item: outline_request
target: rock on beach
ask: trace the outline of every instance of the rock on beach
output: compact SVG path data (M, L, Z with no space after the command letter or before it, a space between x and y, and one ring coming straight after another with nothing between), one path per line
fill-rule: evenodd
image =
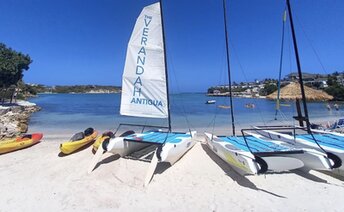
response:
M2 106L0 106L0 117L1 115L0 124L0 139L6 138L10 138L18 135L22 133L26 133L28 130L28 125L29 119L32 113L39 111L41 109L36 104L25 101L19 101L18 103L12 104L6 104Z

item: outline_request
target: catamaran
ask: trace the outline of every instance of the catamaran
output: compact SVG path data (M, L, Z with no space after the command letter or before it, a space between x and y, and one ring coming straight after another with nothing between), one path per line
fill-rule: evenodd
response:
M142 131L138 134L133 131L129 131L118 137L111 138L104 142L98 149L93 159L88 171L91 172L100 159L103 152L104 151L119 155L122 157L149 146L153 146L154 151L141 156L147 158L147 154L153 154L149 169L147 172L144 185L148 185L153 175L158 162L167 162L172 165L194 146L195 142L192 138L196 134L195 130L184 133L171 131L171 123L168 79L165 42L162 2L161 1L145 7L144 7L136 22L135 26L128 44L126 59L122 81L122 88L120 112L121 115L150 118L168 118L168 127L131 124L120 124L115 133L123 126L142 127ZM156 128L157 130L144 131L148 128Z
M241 129L242 136L236 136L234 118L231 84L228 41L228 36L226 19L226 0L223 0L224 17L227 58L228 81L229 83L230 102L233 136L217 136L210 133L205 133L206 140L207 144L211 150L230 165L238 172L241 174L261 174L270 171L275 172L291 170L300 168L313 169L322 169L327 170L331 168L332 164L325 153L309 148L299 148L284 144L283 142L278 139L267 139L263 136L256 133L251 129Z
M298 70L298 74L303 106L304 117L300 108L300 103L298 99L296 100L298 114L297 119L299 120L300 126L258 126L255 128L259 129L259 134L272 139L277 139L284 142L285 145L299 147L304 147L311 148L324 153L326 157L330 159L331 163L331 169L335 169L338 168L342 173L344 170L344 166L343 168L342 162L344 159L344 136L338 133L333 133L319 130L315 130L311 129L310 124L306 99L305 91L304 87L300 61L297 44L292 15L292 12L290 4L290 0L286 0L287 7L290 24L291 28L295 54L296 62ZM306 127L303 127L304 120L306 123ZM283 48L283 40L282 42L282 50ZM279 101L277 97L277 103Z

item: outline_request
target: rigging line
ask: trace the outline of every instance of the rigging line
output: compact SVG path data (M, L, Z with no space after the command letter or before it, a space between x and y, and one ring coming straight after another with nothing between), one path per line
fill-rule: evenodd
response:
M212 134L211 132L212 136L214 133L216 122L217 113L216 112L214 119L213 118L212 130Z
M208 129L211 125L212 129L211 133L214 134L214 131L216 123L217 116L219 112L219 108L216 107L215 110L215 112L212 119L211 120L208 124L207 127ZM219 75L220 77L218 81L218 83L221 87L223 84L225 87L225 82L224 84L221 79L225 78L223 77L224 73L224 69L223 68L219 69L221 70ZM222 60L221 60L221 65L222 63L221 67L225 66L223 65L224 61ZM223 58L224 54L224 47L223 49L222 54L223 54L221 58ZM224 86L224 90L226 90L226 86L225 88Z
M282 119L282 121L281 122L285 124L287 124L289 121L290 120L287 116L283 111L279 111L281 112L279 113Z
M291 30L290 28L292 27L286 27L287 36L288 40L288 50L289 66L289 74L292 74L292 39ZM296 111L295 104L294 105L292 108L292 114L295 114ZM296 120L292 118L293 119L291 119L294 126L296 125ZM295 103L295 101L293 101L291 102Z
M170 73L172 73L172 77L173 77L176 84L177 89L177 93L181 93L182 89L181 91L180 83L179 83L177 75L175 69L176 71L173 55L170 54L169 57L169 62L170 60L169 66L170 64ZM175 104L175 105L182 113L188 127L189 131L192 129L195 129L198 128L191 124L189 117L187 114L184 104L181 104L179 107L179 104Z
M296 20L298 24L299 24L302 31L306 38L306 39L311 47L313 51L313 52L315 55L323 70L327 75L328 73L325 68L325 67L322 62L319 55L316 50L308 35L305 30L304 27L301 22L298 18L299 17L295 15Z
M290 30L290 28L287 28L287 37L289 38L288 41L289 41L288 44L288 54L289 58L288 56L289 60L289 72L291 75L292 71L292 55L291 51L292 52L291 48L292 38Z
M229 40L229 44L230 42L232 52L238 64L245 81L248 82L248 79L245 72L243 67L241 63L235 47L233 43L233 41L232 43L230 38ZM257 100L254 98L253 97L253 102L255 102L257 106L258 107L256 107L260 115L260 118L264 125L266 125L266 123L264 119L262 118L263 116L262 111L261 111L259 106L258 105L260 104L257 104ZM239 124L239 122L236 122L236 124Z
M220 85L224 85L224 89L226 92L226 83L223 81L222 81L225 77L225 63L224 59L226 54L226 50L224 46L222 44L222 53L221 66L219 67L222 67L219 75L220 77L218 81ZM214 134L214 131L218 114L219 114L220 109L217 106L215 109L215 113L213 117L213 119L208 125L209 128L212 124L212 134ZM221 97L219 98L223 98L227 99L226 97Z
M228 39L226 39L226 43L228 40L229 44L233 47L231 48L233 53L237 60L242 73L246 82L248 82L248 79L244 71L242 64L240 62L237 52L236 52L234 44L232 43L230 38ZM259 106L257 108L260 114L260 118L262 122L263 122L265 126L266 124L266 123L264 119L263 118L262 111L261 111ZM257 100L255 99L253 100L256 104L257 105L260 105L258 104L257 104ZM238 125L238 122L234 122L237 123ZM232 100L232 98L229 99Z
M169 55L170 67L171 65L170 73L171 71L173 78L174 76L174 80L176 83L177 89L177 93L180 93L181 91L179 82L178 82L176 74L173 60L171 56L172 55ZM189 132L192 127L194 128L194 126L192 126L189 120L185 109L184 104L180 104L182 105L179 107L178 103L177 105L176 103L176 107L180 109L181 107L181 109L183 116L184 117L188 127L189 130Z
M280 95L281 79L281 75L283 64L283 60L284 42L285 27L286 17L286 7L283 14L283 16L282 37L281 49L280 58L279 70L278 87L277 85L278 89L276 104L275 119L276 121L277 119L277 115L280 109Z
M176 71L174 64L174 60L172 54L169 54L168 57L170 69L169 70L171 74L172 72L172 77L174 77L174 81L176 82L177 90L178 93L182 92L181 91L179 81L178 82L176 74L175 69ZM185 108L183 104L182 103L180 108L178 105L179 104L175 104L176 107L180 109L181 107L182 109L182 113L184 118L185 118L189 131L193 127L195 127L191 125L189 120L186 114L187 114Z

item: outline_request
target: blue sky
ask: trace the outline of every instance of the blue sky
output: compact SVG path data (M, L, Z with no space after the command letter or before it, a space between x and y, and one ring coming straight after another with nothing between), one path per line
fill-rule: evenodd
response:
M0 1L0 41L17 50L30 55L34 61L23 79L30 83L39 83L51 85L95 84L108 85L120 85L125 60L126 46L137 17L144 6L156 2L152 0L12 0L8 1ZM172 90L176 92L193 91L205 91L209 86L226 83L225 66L225 44L223 26L222 0L164 0L164 9L168 63ZM281 38L282 15L285 5L284 0L230 0L228 4L228 15L231 50L232 79L236 82L267 78L277 78ZM293 9L303 71L323 74L338 71L344 71L344 19L343 15L344 5L343 0L291 0ZM290 31L288 26L283 75L295 70L294 56L288 50L291 46ZM325 69L321 65L313 50L314 47Z

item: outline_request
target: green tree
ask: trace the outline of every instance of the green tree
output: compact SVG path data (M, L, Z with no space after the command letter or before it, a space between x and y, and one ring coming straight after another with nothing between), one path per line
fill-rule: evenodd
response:
M29 69L29 65L33 62L32 61L29 55L24 55L23 53L19 52L7 47L4 43L0 43L0 88L2 88L2 92L0 93L6 93L9 88L14 86L14 88L21 79L22 79L23 75L23 71ZM3 95L2 98L6 98Z
M340 74L337 72L332 73L334 74L328 75L327 83L328 87L325 90L326 92L334 97L334 100L344 101L344 86L339 83L338 84L337 78Z
M328 94L333 96L334 98L334 100L339 101L343 101L344 99L344 87L339 85L334 85L336 86L330 86L324 90L328 93Z
M276 84L272 83L267 83L269 84L265 84L263 89L260 90L259 94L263 96L269 95L270 94L277 90L277 88Z
M215 88L213 87L209 87L211 88L208 88L207 92L208 94L212 94L214 92Z
M328 86L337 86L338 85L337 81L337 77L334 75L328 75L328 77L327 82Z

